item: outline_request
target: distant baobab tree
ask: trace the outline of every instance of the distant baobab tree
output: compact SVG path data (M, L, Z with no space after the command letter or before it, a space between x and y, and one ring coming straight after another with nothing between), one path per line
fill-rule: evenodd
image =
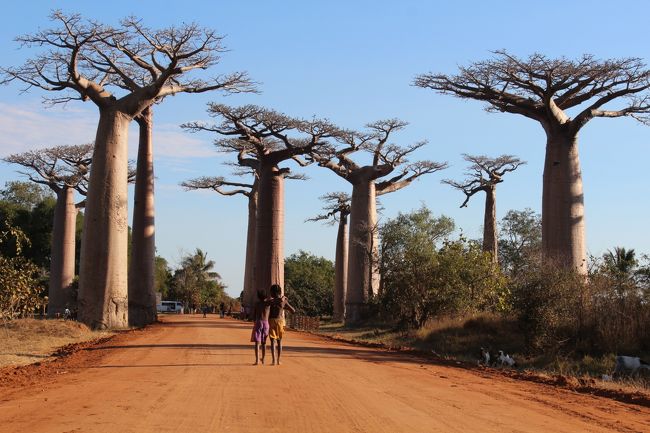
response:
M466 207L471 197L477 193L482 192L486 193L483 230L483 251L490 253L493 261L498 263L498 246L496 212L496 186L503 181L503 177L506 173L514 171L525 162L512 155L502 155L496 158L463 154L464 159L471 164L466 171L467 178L462 182L446 179L443 182L463 192L466 197L460 207Z
M432 89L444 94L487 102L487 111L519 114L539 122L546 133L546 153L543 180L542 219L542 237L543 251L546 261L572 268L583 274L587 272L585 239L583 186L578 153L578 132L594 117L615 117L630 116L645 122L650 111L650 96L647 91L650 86L650 72L640 58L597 60L589 54L575 60L563 58L552 59L536 53L523 60L503 50L495 52L493 58L461 67L457 75L427 73L417 76L414 82L416 86ZM604 108L611 102L617 102L613 109Z
M223 51L223 37L192 23L158 30L149 29L135 18L126 18L116 27L107 26L91 20L85 20L79 15L68 15L56 10L51 16L57 27L18 37L17 41L28 47L42 47L46 49L20 67L2 68L3 82L18 81L24 83L27 89L34 87L53 92L63 92L61 96L48 99L52 103L64 103L73 100L92 101L99 109L99 118L87 199L81 255L79 301L79 319L93 328L118 328L128 326L127 257L127 155L129 123L155 102L166 96L181 93L195 93L227 89L249 90L251 84L245 73L240 72L207 80L185 77L193 71L208 69L218 63Z
M399 190L409 185L418 177L447 168L447 164L430 161L408 162L407 157L427 143L423 141L404 147L389 143L393 133L404 129L407 123L397 119L389 119L368 124L365 132L350 132L337 136L338 146L324 146L311 153L311 157L321 166L329 169L352 184L348 262L348 272L345 315L346 324L361 321L363 309L370 297L377 293L379 286L379 273L377 259L377 218L376 201L378 196ZM357 163L350 156L357 151L368 152L372 159L368 165Z
M93 147L92 143L82 145L59 146L16 154L5 157L4 161L25 167L28 171L19 173L26 175L33 182L47 186L56 194L56 201L53 226L48 297L48 317L63 314L65 308L72 308L77 304L72 288L75 272L75 248L76 218L78 209L84 205L83 200L75 204L75 191L85 197Z
M209 177L205 176L181 182L181 186L186 190L196 190L207 189L212 190L222 195L227 196L244 195L248 200L248 219L244 274L243 293L243 297L242 302L245 307L252 308L257 298L256 294L256 290L253 283L255 252L255 242L256 222L258 195L258 183L256 174L253 171L254 177L253 182L249 183L237 182L227 180L223 177Z
M351 198L348 194L341 192L336 193L329 193L320 197L325 204L323 209L324 213L318 215L307 220L309 221L325 221L329 224L333 224L338 223L338 227L335 256L335 279L333 313L333 319L339 321L344 319L348 268L348 216L350 213L350 202Z
M316 119L308 120L295 119L275 111L252 105L237 107L231 107L220 104L209 104L208 112L210 116L220 119L220 123L209 125L195 121L181 126L185 129L194 132L203 131L214 132L227 138L214 142L220 150L237 153L239 162L248 159L256 160L259 186L256 225L254 288L269 290L271 284L278 284L284 288L284 178L290 175L290 168L278 166L283 162L292 160L300 165L307 165L299 156L307 154L324 145L328 139L343 133L328 122Z

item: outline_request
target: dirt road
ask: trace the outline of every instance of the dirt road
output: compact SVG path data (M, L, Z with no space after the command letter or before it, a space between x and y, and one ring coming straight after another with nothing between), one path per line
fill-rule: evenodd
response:
M17 389L0 389L0 432L248 432L578 432L650 432L650 409L533 383L486 375L480 372L431 364L416 358L378 350L334 343L304 334L287 333L283 366L251 366L253 353L249 343L250 329L247 324L229 319L177 316L164 318L165 323L137 332L119 335L107 342L80 352L61 362L53 378Z

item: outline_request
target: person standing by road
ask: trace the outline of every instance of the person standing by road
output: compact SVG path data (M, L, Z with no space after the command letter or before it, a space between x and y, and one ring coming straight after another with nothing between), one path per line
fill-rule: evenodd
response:
M288 310L293 313L297 310L290 305L287 297L281 295L281 287L275 284L270 287L271 300L270 298L269 335L271 342L272 365L280 365L280 360L282 349L282 340L285 324L283 310ZM276 354L276 346L277 348L277 357Z

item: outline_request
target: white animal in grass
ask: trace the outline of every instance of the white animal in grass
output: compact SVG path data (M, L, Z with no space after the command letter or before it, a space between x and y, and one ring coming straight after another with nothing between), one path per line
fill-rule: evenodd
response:
M503 350L498 350L498 355L496 361L500 366L516 367L517 364L513 358L507 354L504 354Z
M490 366L491 364L491 356L490 352L482 347L480 349L480 355L478 363L480 365Z
M635 375L639 373L643 370L650 372L650 364L642 360L638 357L624 356L616 356L616 363L614 372L612 373L612 377L616 377L629 376Z

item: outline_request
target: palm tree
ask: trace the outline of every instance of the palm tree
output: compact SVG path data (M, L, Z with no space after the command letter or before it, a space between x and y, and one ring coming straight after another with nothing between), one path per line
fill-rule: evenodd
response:
M633 275L634 271L638 264L638 261L635 256L635 249L630 249L628 250L623 247L615 247L614 251L608 250L608 252L604 254L603 258L608 269L623 277L630 277Z
M215 266L215 261L207 259L207 252L203 252L200 248L197 248L194 253L183 258L180 269L178 269L174 277L177 296L181 297L188 307L192 308L207 301L205 294L210 293L216 296L223 290L224 286L220 281L221 275L213 270Z

